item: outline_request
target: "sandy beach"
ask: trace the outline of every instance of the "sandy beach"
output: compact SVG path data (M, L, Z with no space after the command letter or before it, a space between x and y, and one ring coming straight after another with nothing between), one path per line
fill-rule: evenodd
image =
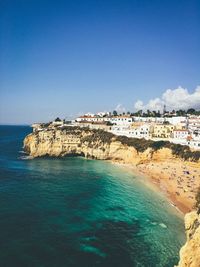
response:
M168 198L173 205L180 210L184 214L192 210L195 203L195 195L200 184L200 164L194 163L185 163L179 160L171 162L167 161L159 162L155 161L143 163L136 166L129 164L124 164L120 162L114 162L132 170L133 172L146 177L150 183L152 183L158 189L162 191Z

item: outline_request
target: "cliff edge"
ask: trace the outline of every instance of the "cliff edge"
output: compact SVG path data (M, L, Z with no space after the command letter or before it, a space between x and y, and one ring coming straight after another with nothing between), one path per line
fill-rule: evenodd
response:
M196 210L186 214L185 217L185 228L187 240L185 245L181 248L180 253L180 259L179 263L177 267L200 267L200 214L197 214Z
M60 129L51 129L45 128L41 131L37 131L30 134L24 139L24 150L33 157L38 157L47 155L50 156L63 156L71 154L82 155L86 157L105 160L109 159L121 161L125 163L138 164L148 161L153 160L181 159L190 161L191 162L198 162L200 159L200 152L191 152L187 146L182 146L170 143L166 141L159 141L155 142L150 140L131 138L124 136L116 136L109 132L106 132L102 130L93 130L85 128L73 127L68 126Z

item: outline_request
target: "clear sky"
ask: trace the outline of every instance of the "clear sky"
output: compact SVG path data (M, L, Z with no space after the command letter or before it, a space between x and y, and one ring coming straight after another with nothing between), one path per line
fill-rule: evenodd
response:
M185 88L191 93L200 83L200 0L79 0L0 0L0 123L18 124L39 121L47 121L57 116L63 117L75 115L84 112L93 112L107 110L112 110L119 104L125 105L126 109L132 111L137 100L147 101L152 98L160 97L167 88L175 89L180 85Z

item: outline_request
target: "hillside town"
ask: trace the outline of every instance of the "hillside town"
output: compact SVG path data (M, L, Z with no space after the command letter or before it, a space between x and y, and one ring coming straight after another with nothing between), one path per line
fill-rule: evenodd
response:
M116 135L126 136L128 137L150 139L156 141L163 140L182 145L187 145L193 150L200 150L200 114L193 109L191 109L187 112L175 112L177 111L167 112L164 109L162 114L158 113L144 113L140 112L134 113L126 112L128 113L118 114L117 111L109 112L100 112L96 114L88 113L78 117L74 120L70 121L62 120L58 118L52 122L47 124L33 124L32 126L34 131L39 131L45 128L61 128L67 125L73 127L73 126L86 127L93 129L101 129L112 133Z

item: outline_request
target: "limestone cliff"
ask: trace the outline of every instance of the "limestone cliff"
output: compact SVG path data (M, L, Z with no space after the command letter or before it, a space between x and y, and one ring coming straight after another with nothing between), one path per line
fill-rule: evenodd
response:
M90 158L109 160L110 159L127 163L131 163L136 165L143 162L159 158L159 160L170 158L174 158L170 150L170 149L165 148L154 151L152 148L143 149L144 151L140 152L134 147L129 145L123 144L119 141L117 137L110 133L102 131L83 129L72 127L66 127L63 129L51 129L35 132L28 135L24 140L24 149L27 153L33 157L38 157L47 155L50 156L63 156L72 154L81 155Z
M151 160L158 160L160 161L168 159L174 159L178 157L173 154L171 149L167 147L155 147L156 142L145 140L122 137L118 137L108 132L105 132L101 130L90 130L86 128L72 127L65 127L61 129L50 129L46 128L41 131L37 131L30 134L24 139L24 150L33 157L38 157L47 155L50 156L64 156L70 154L82 155L89 158L102 159L106 160L110 159L136 165Z
M180 259L179 263L177 267L200 267L200 213L198 216L197 212L193 211L191 212L186 214L185 217L185 227L187 239L186 244L181 248L180 253Z

